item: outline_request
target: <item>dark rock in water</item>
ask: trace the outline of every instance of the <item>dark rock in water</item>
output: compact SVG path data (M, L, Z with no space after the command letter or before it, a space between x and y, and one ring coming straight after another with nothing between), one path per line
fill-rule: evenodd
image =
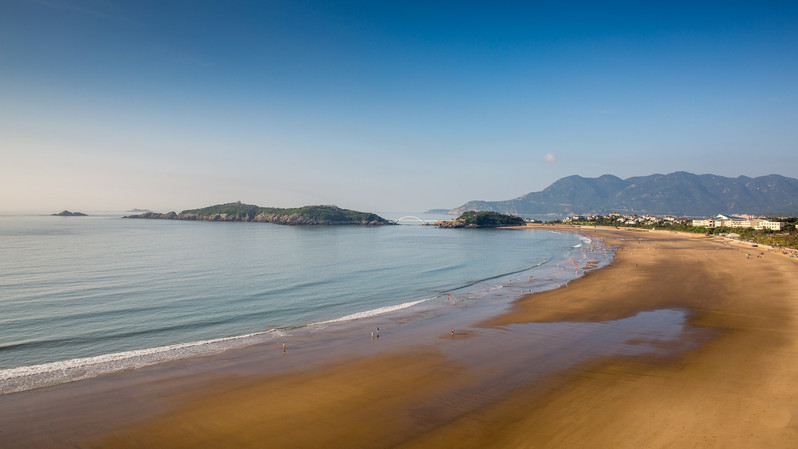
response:
M51 215L53 216L86 216L88 215L80 212L71 212L67 210L65 210L59 213L53 214Z

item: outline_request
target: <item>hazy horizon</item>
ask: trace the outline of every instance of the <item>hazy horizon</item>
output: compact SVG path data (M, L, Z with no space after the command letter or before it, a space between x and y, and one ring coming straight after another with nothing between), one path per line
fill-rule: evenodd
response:
M456 207L470 200L505 200L543 189L564 176L597 177L607 173L623 178L678 171L732 177L777 174L798 179L798 5L791 2L644 2L619 2L591 4L432 2L213 2L11 1L0 6L0 211L22 212L180 210L234 201L281 208L325 203L363 211L419 211Z
M48 209L34 209L0 210L0 214L13 215L53 215L62 211L89 213L91 215L103 215L108 214L115 215L121 213L128 213L132 214L144 212L153 212L164 213L173 211L178 213L184 210L195 209L221 204L238 202L246 204L252 204L263 207L276 207L270 204L258 204L237 200L230 200L217 203L194 204L190 206L184 206L168 209L159 209L142 207L124 208L88 209L84 210L72 209L61 209L56 211ZM381 214L423 214L429 212L436 214L435 210L451 210L463 205L464 203L455 206L438 208L438 207L423 209L403 209L405 210L379 208L359 211ZM323 205L321 204L294 204L296 205L281 206L286 208L316 205ZM529 216L543 217L551 215L563 215L554 213L552 214L523 214ZM353 209L345 205L337 204L324 204L337 206L346 209ZM702 173L694 175L715 175ZM738 211L738 213L748 213L745 211ZM506 200L515 199L516 197L506 199ZM525 192L525 194L536 192Z

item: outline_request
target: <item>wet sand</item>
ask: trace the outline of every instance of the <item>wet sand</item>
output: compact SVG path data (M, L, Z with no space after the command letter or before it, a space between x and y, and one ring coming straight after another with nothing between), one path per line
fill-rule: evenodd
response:
M399 336L385 329L377 342L365 337L335 347L289 348L285 357L277 346L254 355L245 351L203 361L179 362L72 384L0 396L0 447L221 447L563 447L567 448L714 447L723 448L798 447L798 275L796 261L768 252L760 259L748 248L731 247L699 235L583 228L578 231L620 246L616 262L557 289L524 297L507 313L450 334L445 317L437 318L441 330L412 329ZM315 364L310 359L320 352L335 351L335 357ZM281 369L257 369L282 363Z

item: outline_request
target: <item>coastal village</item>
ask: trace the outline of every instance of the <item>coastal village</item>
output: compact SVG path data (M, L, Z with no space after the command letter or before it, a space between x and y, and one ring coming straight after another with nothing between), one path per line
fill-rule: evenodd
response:
M652 215L644 215L611 213L607 215L592 214L588 215L575 215L564 218L562 223L611 221L617 224L632 226L678 225L711 228L722 228L720 227L776 231L781 231L785 229L785 222L774 220L768 217L760 217L748 215L725 215L719 214L710 218L697 219L668 216L661 217Z
M776 251L792 258L798 257L798 235L796 235L796 225L798 218L792 217L784 217L777 219L751 215L728 215L720 214L707 218L688 218L672 216L660 216L612 213L605 215L596 214L584 215L574 215L566 217L561 221L563 224L624 227L658 230L668 230L697 233L743 242L755 246L766 245Z
M742 241L755 246L766 245L791 257L798 257L798 233L796 229L797 217L785 217L780 219L751 215L727 215L719 214L709 218L687 218L670 215L665 216L612 213L606 215L596 214L567 216L563 219L545 222L528 217L523 218L518 216L489 211L465 211L458 219L434 222L435 226L442 228L471 227L499 227L540 224L545 225L599 226L685 232Z

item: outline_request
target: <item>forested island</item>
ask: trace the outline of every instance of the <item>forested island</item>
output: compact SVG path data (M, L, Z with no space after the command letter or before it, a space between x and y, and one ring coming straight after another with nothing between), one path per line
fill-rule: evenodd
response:
M50 214L53 216L70 216L68 217L75 216L87 216L87 214L80 212L73 212L66 210L63 211L59 213Z
M489 228L513 226L525 226L524 219L516 216L486 211L468 211L461 214L457 219L446 221L440 221L435 224L440 228Z
M332 205L308 206L296 208L281 208L263 207L236 202L195 209L185 210L179 213L174 212L164 213L147 212L142 214L126 216L122 218L186 220L197 221L259 222L288 225L388 225L393 223L375 214L344 209Z

